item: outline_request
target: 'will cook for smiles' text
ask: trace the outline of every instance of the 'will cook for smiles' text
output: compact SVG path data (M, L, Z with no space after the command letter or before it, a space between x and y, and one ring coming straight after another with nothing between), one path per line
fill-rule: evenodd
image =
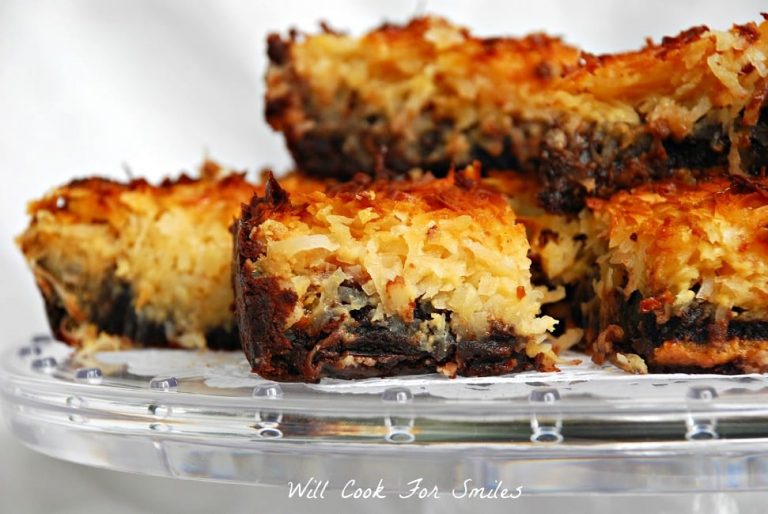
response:
M473 487L473 479L465 479L460 486L451 489L451 497L458 499L468 499L472 498L487 499L518 499L522 494L522 486L511 489L504 486L503 481L495 481L493 486ZM302 483L289 482L289 498L297 497L308 499L324 499L329 485L329 480L320 480L313 477ZM388 497L385 491L383 479L380 479L375 487L361 487L357 485L355 479L350 479L339 492L342 499L383 499ZM407 490L398 494L400 499L418 499L441 498L438 485L432 484L424 485L422 477L407 482Z

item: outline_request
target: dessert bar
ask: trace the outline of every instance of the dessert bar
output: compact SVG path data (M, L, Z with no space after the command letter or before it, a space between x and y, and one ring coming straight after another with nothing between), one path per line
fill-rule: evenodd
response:
M525 228L516 219L506 197L480 184L478 169L474 166L439 180L425 173L398 180L379 180L363 177L321 192L289 193L270 180L264 196L257 196L244 210L236 227L234 261L237 314L244 350L254 370L266 378L315 382L324 377L354 378L435 372L447 375L495 375L531 369L556 370L557 356L545 339L556 323L551 317L539 315L547 289L532 285Z

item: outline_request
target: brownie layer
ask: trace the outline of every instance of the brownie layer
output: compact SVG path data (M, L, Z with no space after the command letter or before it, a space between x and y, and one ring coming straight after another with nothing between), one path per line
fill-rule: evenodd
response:
M443 372L451 375L474 376L497 375L539 368L537 362L526 354L527 339L499 329L482 340L457 340L456 335L450 332L443 342L430 351L426 351L415 342L419 326L429 311L420 304L417 308L418 315L411 323L394 316L378 322L370 321L371 307L350 311L356 322L348 329L340 329L338 320L331 320L313 335L298 327L282 332L288 313L293 310L297 297L290 292L279 288L274 280L240 273L235 279L238 319L244 351L255 372L266 378L281 381L317 382L324 377L349 379Z
M716 320L717 306L709 302L701 300L694 301L679 314L665 317L648 308L655 301L643 298L637 290L627 299L622 290L615 290L612 294L601 296L603 336L596 339L590 347L594 359L600 362L607 358L614 358L615 354L637 354L645 361L648 371L655 372L711 373L732 374L768 371L768 320L750 319L730 319Z
M135 308L135 296L129 284L122 282L113 275L108 275L102 282L102 292L92 306L82 306L90 310L89 322L79 323L73 320L64 305L63 299L57 294L56 289L49 284L39 287L42 296L49 325L54 336L59 340L78 346L87 345L87 327L93 327L92 334L108 334L123 340L123 344L153 347L180 347L176 341L168 338L168 324L171 320L161 323L147 317L140 311ZM235 350L241 347L236 325L229 324L210 328L204 333L207 348L215 350Z

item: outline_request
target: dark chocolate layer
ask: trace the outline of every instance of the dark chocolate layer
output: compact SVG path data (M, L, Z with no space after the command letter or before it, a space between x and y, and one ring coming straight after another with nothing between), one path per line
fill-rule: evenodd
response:
M622 353L636 353L645 359L649 370L656 372L700 372L731 374L744 372L743 366L738 357L725 365L709 366L680 366L658 365L654 360L654 352L664 344L692 344L716 348L728 341L735 340L762 342L768 341L768 320L746 320L737 318L718 322L715 318L716 306L704 300L696 300L680 314L665 319L653 311L645 310L641 305L644 298L637 290L627 299L621 290L617 290L608 298L601 298L600 328L604 329L610 325L617 325L623 330L623 338L611 340L612 351Z
M151 320L136 310L134 300L135 296L129 284L112 276L103 279L99 294L91 304L77 306L84 311L90 313L89 319L100 331L113 336L124 337L140 345L155 347L174 347L178 345L168 340L164 324ZM55 288L45 286L40 288L44 301L47 316L51 330L58 339L66 342L69 338L67 332L79 324L70 314L65 307ZM221 326L210 330L205 335L207 347L214 350L234 350L240 347L239 335L236 327L230 328ZM76 345L80 341L73 341Z
M513 140L521 141L517 135L500 136L501 151L491 150L482 141L500 139L483 137L471 127L465 135L471 144L470 156L465 163L439 150L456 130L453 120L442 120L418 139L417 150L406 154L397 136L382 128L383 122L369 126L362 124L331 126L323 124L304 133L300 139L287 139L288 147L299 167L314 175L348 178L358 172L374 173L378 153L385 148L384 166L400 174L417 167L428 169L441 176L454 166L461 167L473 160L479 161L485 169L515 169L537 173L545 182L540 202L549 212L574 214L583 209L588 195L607 199L612 193L649 182L678 177L702 178L712 173L726 173L731 143L724 125L713 120L703 119L698 122L693 134L681 140L655 133L645 126L638 127L629 144L619 127L587 125L570 134L559 127L533 122L513 120L513 132L525 135L525 142L513 144ZM748 135L740 140L739 151L749 173L756 175L766 166L768 151L768 115L764 111L755 127L744 128ZM271 110L278 110L280 106L272 105Z

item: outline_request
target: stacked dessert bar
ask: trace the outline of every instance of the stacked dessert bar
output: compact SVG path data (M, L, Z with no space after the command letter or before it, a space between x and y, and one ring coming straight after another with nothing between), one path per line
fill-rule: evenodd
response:
M768 160L764 105L768 88L768 23L735 26L726 33L697 27L636 52L594 57L542 34L520 39L479 39L441 19L423 18L402 26L386 25L358 39L332 32L309 36L270 37L266 115L270 125L282 132L298 166L315 175L342 179L360 171L375 172L379 149L384 168L398 175L418 167L438 174L476 162L483 167L482 185L504 194L527 230L534 281L549 290L551 303L558 288L567 296L557 305L543 305L562 325L584 330L583 346L598 362L608 358L626 370L746 372L768 370L768 270L765 258L768 254L768 182L763 177Z
M440 18L426 17L401 26L385 25L358 39L326 29L317 35L268 36L267 123L283 134L299 172L256 185L218 171L157 186L77 181L32 204L33 222L19 240L44 296L54 331L75 345L102 347L93 341L204 347L231 347L237 335L255 372L272 379L309 381L432 372L449 376L502 374L524 370L555 371L561 363L560 350L573 346L631 372L668 371L739 373L768 371L768 179L768 131L763 107L768 89L768 22L739 25L724 33L698 27L635 52L596 57L546 35L480 39Z

